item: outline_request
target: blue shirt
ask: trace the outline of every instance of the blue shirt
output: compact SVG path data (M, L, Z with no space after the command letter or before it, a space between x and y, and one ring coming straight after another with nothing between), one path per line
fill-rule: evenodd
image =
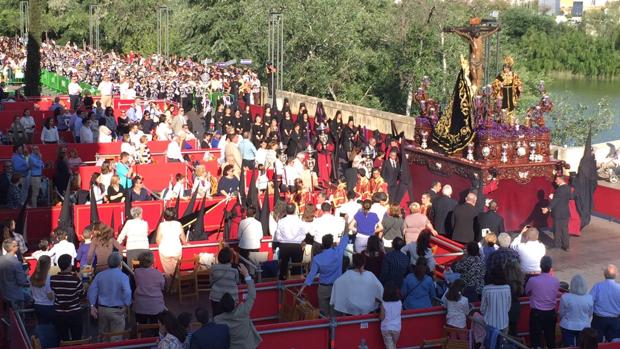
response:
M590 292L594 302L593 313L601 317L616 317L620 316L620 285L614 279L606 279L606 280L598 283L593 286Z
M218 148L219 144L219 139L213 138L212 137L211 144L211 148Z
M119 268L111 268L100 272L96 275L88 290L88 300L91 305L101 305L111 307L129 306L131 303L132 295L128 276L123 273Z
M44 163L39 156L33 153L29 157L28 163L30 164L31 176L38 177L42 176L42 172L44 168Z
M74 137L78 137L80 136L80 132L83 125L83 121L81 117L77 116L76 115L74 119L72 116L71 123L72 130Z
M139 122L142 118L142 112L138 113L134 107L132 107L127 110L126 114L130 121L134 123L137 122Z
M334 283L336 279L342 275L342 264L344 251L348 243L349 239L348 233L342 236L342 237L337 247L325 250L313 257L310 271L305 280L305 285L310 286L317 273L319 273L319 283L330 285Z
M127 165L120 163L122 162L117 162L116 165L116 174L119 176L120 180L120 185L125 189L132 187L132 181L129 177L128 179L129 168Z
M374 235L376 227L379 222L379 219L376 213L373 212L369 212L365 215L362 209L355 214L354 219L356 222L357 232L363 235L369 236Z
M12 156L11 160L13 165L14 172L19 173L22 177L26 177L28 174L30 168L27 159L22 155L15 153Z
M394 282L397 287L401 287L403 280L407 274L410 261L409 257L404 253L400 251L394 250L385 255L382 263L380 277L380 279L384 285L385 284L390 281Z
M210 323L205 324L200 328L194 332L189 340L190 345L190 349L230 349L230 338L229 329L227 325L210 322Z
M255 158L257 150L253 143L248 139L242 139L242 140L239 144L239 149L243 160L255 160Z
M422 281L419 281L413 273L409 273L405 279L401 288L401 295L403 298L403 305L404 309L418 309L427 308L432 306L432 300L434 296L434 284L431 278L427 275L425 275Z

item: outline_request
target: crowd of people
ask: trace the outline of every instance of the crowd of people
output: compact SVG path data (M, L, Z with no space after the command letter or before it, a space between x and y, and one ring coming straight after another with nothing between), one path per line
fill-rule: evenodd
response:
M117 237L113 228L101 222L86 227L79 242L69 232L57 228L49 238L41 241L33 255L38 264L30 277L21 265L29 248L13 221L4 225L0 276L1 296L17 310L33 305L38 325L44 325L38 336L44 341L82 339L85 304L91 317L97 320L99 335L117 333L129 327L129 311L140 325L159 323L159 348L256 348L261 340L249 317L256 295L252 261L260 260L261 238L271 234L281 280L303 273L300 263L308 266L300 294L318 278L317 298L320 311L325 317L379 313L386 348L395 348L401 332L401 311L444 304L448 326L461 328L482 323L515 337L520 313L519 297L528 296L531 306L529 322L532 347L555 347L555 325L559 321L563 346L591 345L587 338L610 341L620 336L620 287L615 281L617 270L612 264L606 267L603 280L589 290L581 275L576 275L565 290L552 272L553 263L535 227L527 226L512 240L497 209L500 203L486 199L476 182L461 202L454 199L452 185L435 182L419 199L411 197L407 210L400 205L412 177L401 151L403 136L369 132L338 112L329 118L320 102L313 114L301 103L295 116L286 98L281 108L265 103L257 115L250 114L250 105L260 104L258 76L249 69L209 66L181 58L165 61L159 56L123 55L46 42L42 46L44 68L71 78L69 106L56 99L41 134L41 143L62 143L65 135L79 143L122 141L118 161L97 159L101 169L89 179L89 190L80 190L82 178L72 174L83 162L68 143L60 147L52 181L59 194L71 187L75 203L113 203L239 195L250 170L261 194L281 193L270 213L268 232L257 218L260 207L248 205L238 226L239 250L222 247L211 270L210 306L197 308L194 315L203 326L194 331L190 326L192 314L168 312L164 295L169 290L188 237L173 208L166 208L154 234L162 271L157 270L148 240L151 232L140 208L135 206ZM15 145L11 161L5 161L0 181L0 203L10 208L39 205L41 178L45 162L33 141L32 116L25 110L10 127L8 143ZM166 162L186 162L192 169L191 177L172 173L169 189L154 194L143 185L146 179L135 174L134 164L152 162L148 140L167 140ZM437 279L433 236L444 235L465 245L464 256L444 271L445 282ZM24 49L10 39L0 38L2 70L13 73L24 64ZM556 194L544 211L563 221L565 183L558 177ZM194 163L183 152L193 140L205 153L204 161L218 161L218 173L210 173L202 162ZM127 112L112 109L112 95L136 101ZM97 86L102 97L98 102L80 88L79 81ZM569 245L559 224L555 247L567 249ZM243 282L248 286L248 299L238 300L238 285ZM209 92L224 93L213 107L207 102ZM131 277L122 272L123 252L129 269L134 269ZM162 111L154 99L171 101ZM473 302L480 302L480 309L472 310ZM81 276L92 267L92 277ZM557 307L558 292L564 292Z

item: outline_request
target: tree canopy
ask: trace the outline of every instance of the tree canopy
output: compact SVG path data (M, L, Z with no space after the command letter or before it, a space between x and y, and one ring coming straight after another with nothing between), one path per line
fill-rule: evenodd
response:
M419 85L423 75L431 78L430 95L444 103L458 68L460 54L468 55L467 44L455 35L440 33L444 27L465 25L472 16L487 18L492 11L499 10L501 55L511 55L516 61L515 69L526 83L522 107L528 107L537 96L535 85L543 74L560 71L595 78L616 78L620 72L620 4L616 4L606 11L588 11L580 25L556 24L553 18L540 15L528 8L511 7L504 1L476 0L472 1L406 0L396 3L392 0L137 0L129 1L107 0L41 0L43 38L55 39L59 45L71 41L81 45L89 40L89 5L97 3L101 9L100 40L102 49L127 53L131 50L148 54L157 51L157 37L158 7L167 5L170 10L170 54L189 55L197 59L211 58L215 61L250 58L258 69L267 59L268 11L276 9L282 12L284 20L284 88L291 91L401 113L405 111L408 92ZM0 0L0 35L16 35L19 30L19 0ZM489 76L496 75L494 66Z

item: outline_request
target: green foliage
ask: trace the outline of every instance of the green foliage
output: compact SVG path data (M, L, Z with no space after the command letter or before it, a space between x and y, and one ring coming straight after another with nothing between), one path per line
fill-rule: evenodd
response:
M101 8L100 37L102 49L126 53L132 50L148 54L157 51L158 6L166 5L170 7L170 54L188 55L197 59L210 58L216 61L249 58L255 62L253 67L262 73L261 67L267 60L267 32L269 10L276 9L283 13L285 50L284 63L284 88L291 91L401 113L405 112L408 92L417 87L425 74L431 78L430 96L445 103L450 93L459 64L459 55L468 55L468 45L454 34L441 34L442 28L466 25L471 16L488 17L490 12L498 10L502 27L500 60L505 54L515 58L515 68L525 85L519 108L521 112L535 103L539 97L535 87L545 74L560 71L591 77L612 78L620 74L620 3L613 4L607 12L588 11L581 26L557 25L552 18L540 15L529 9L508 6L506 1L474 0L404 0L397 4L392 0L236 0L46 0L41 22L46 36L60 44L70 41L80 45L89 39L89 5L98 3ZM15 35L19 29L19 0L0 0L0 35ZM491 80L496 72L494 66L490 74Z
M607 99L601 98L595 107L581 104L575 105L569 102L571 98L563 97L555 101L555 109L549 114L552 125L552 136L555 144L571 146L584 146L588 134L588 130L584 125L589 125L592 129L592 133L593 137L603 131L609 130L618 120L611 108Z

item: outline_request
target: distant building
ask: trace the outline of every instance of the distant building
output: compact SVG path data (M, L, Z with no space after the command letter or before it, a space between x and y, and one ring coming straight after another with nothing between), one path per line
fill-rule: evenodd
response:
M538 11L543 14L548 15L556 16L560 14L560 0L539 0L538 3Z

